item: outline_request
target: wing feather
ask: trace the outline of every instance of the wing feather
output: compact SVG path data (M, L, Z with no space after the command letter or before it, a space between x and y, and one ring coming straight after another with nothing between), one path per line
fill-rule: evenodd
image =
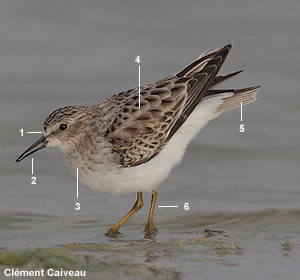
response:
M111 97L110 102L116 102L115 114L116 116L107 130L105 135L112 146L112 151L119 154L120 164L124 167L132 167L148 161L160 152L165 145L184 122L203 98L214 93L210 88L215 86L219 83L237 74L235 73L225 76L216 77L217 73L224 62L231 48L230 44L202 56L184 69L175 74L153 83L141 87L140 108L139 107L139 99L138 88L131 89ZM225 110L230 107L236 105L228 101L221 110Z

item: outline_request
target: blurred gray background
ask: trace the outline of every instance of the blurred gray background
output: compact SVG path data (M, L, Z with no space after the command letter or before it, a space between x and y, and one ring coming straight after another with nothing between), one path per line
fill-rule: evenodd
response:
M80 200L83 210L75 214L73 208L76 185L64 168L63 162L54 150L44 150L34 156L37 185L30 185L31 159L16 164L14 159L39 136L27 134L21 138L19 130L32 131L41 131L43 121L51 111L66 105L93 104L106 97L138 85L138 69L134 59L138 54L141 58L141 83L152 82L179 70L208 48L213 49L233 41L234 47L221 71L225 73L242 69L248 70L228 83L228 87L240 87L261 84L262 89L256 102L244 108L245 133L239 133L240 115L239 110L228 112L208 125L191 144L182 163L161 186L159 204L182 204L187 201L191 203L191 211L243 211L273 208L296 208L300 199L299 178L300 134L299 123L300 119L299 108L300 32L299 1L158 1L13 1L0 1L0 118L1 132L0 161L1 182L0 211L15 211L67 215L121 211L128 208L135 195L115 197L103 194L97 194L84 188L80 188Z
M199 1L195 0L179 1L121 1L1 0L0 5L0 179L0 244L7 248L54 244L78 240L79 235L73 236L76 220L90 220L85 229L80 229L80 238L85 241L99 238L108 227L130 208L135 199L135 194L119 196L97 193L79 186L80 211L74 211L76 199L76 184L67 172L57 152L48 148L34 155L34 173L37 178L37 185L31 185L31 158L16 164L15 159L39 136L26 134L21 138L19 130L32 131L41 131L43 122L49 113L60 107L68 105L93 104L108 96L136 86L138 82L138 69L134 59L139 54L141 58L141 83L152 82L179 70L208 48L213 49L230 42L234 42L234 47L222 69L223 74L242 69L248 70L229 82L226 86L245 87L260 84L262 89L256 102L244 108L245 133L239 133L240 117L239 110L228 112L207 125L191 144L182 163L161 186L158 205L179 205L179 209L157 209L156 219L164 233L178 223L177 230L184 232L199 228L204 214L215 213L222 222L222 213L234 211L239 230L299 233L300 227L297 221L300 197L299 179L300 135L300 99L299 84L300 62L300 0L265 0L261 1L219 0ZM266 271L276 271L272 251L263 255L257 255L250 259L259 266L264 261ZM298 279L298 275L290 272L299 265L290 258L290 264L277 270L288 279ZM130 223L145 222L150 195L145 198L146 206ZM250 275L255 271L242 265L240 269L240 275ZM272 213L264 210L287 211L272 219ZM243 213L256 211L257 215L245 220ZM185 202L191 203L189 213L182 208ZM221 270L212 275L225 277ZM92 230L92 236L87 236L88 228ZM240 258L247 264L250 258ZM261 215L261 224L255 224Z

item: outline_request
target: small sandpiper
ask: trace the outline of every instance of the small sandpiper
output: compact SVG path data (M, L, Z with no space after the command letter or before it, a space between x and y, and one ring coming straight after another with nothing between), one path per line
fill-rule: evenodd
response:
M190 141L209 121L217 117L223 112L239 107L242 101L244 106L254 101L260 86L237 89L215 89L218 85L241 72L239 71L226 75L217 75L233 45L229 44L223 47L202 55L189 65L179 72L153 83L141 86L140 93L138 88L131 89L105 99L97 104L89 106L70 106L57 109L48 116L43 125L43 136L25 151L17 160L18 162L35 152L46 147L57 147L63 155L67 165L74 177L78 167L81 184L94 190L114 194L123 194L137 191L137 199L131 210L119 221L107 231L106 236L112 236L119 233L119 229L139 210L143 207L142 192L152 192L152 199L145 230L147 235L155 234L157 230L153 222L153 218L159 185L169 174L174 165L180 162Z

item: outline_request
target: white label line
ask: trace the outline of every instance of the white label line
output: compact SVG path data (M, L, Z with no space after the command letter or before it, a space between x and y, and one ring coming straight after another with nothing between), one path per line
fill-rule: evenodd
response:
M78 169L77 167L76 174L76 180L77 192L77 196L76 196L78 200L78 180L79 182L78 177Z
M139 66L139 87L138 85L139 93L139 107L140 109L141 95L141 88L140 90L141 82L141 73L140 69L141 69L139 64L138 68Z
M33 157L32 159L32 176L34 173L33 169L34 171L33 164Z
M243 102L241 102L241 123L243 120Z
M180 206L176 205L160 205L156 207L160 208L177 208Z
M29 131L25 133L32 134L42 134L44 132L32 132Z

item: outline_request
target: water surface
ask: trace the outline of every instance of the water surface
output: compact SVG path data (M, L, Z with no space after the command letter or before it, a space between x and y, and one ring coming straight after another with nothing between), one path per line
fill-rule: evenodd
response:
M4 250L59 246L79 242L113 246L102 254L101 248L94 246L98 257L109 255L114 246L131 245L137 242L144 244L131 252L129 258L134 263L152 263L157 267L165 267L179 272L168 276L186 279L199 279L199 275L206 279L283 279L298 279L299 241L299 159L300 155L299 74L300 70L299 1L218 1L164 1L157 3L146 1L133 2L111 1L2 1L0 5L0 125L1 129L0 140L0 188L0 247ZM42 129L42 123L49 113L58 107L76 104L93 104L107 96L138 85L137 64L133 61L137 55L141 55L142 83L150 82L175 72L191 61L207 48L215 48L232 41L234 47L221 73L247 68L246 72L228 83L229 88L262 84L262 90L258 96L258 101L244 108L245 133L239 133L240 110L228 112L210 123L192 142L181 164L161 186L158 204L163 205L179 205L179 209L157 209L155 216L160 232L155 241L158 247L172 246L179 249L170 255L146 258L151 247L143 237L142 231L149 206L150 195L145 195L145 207L122 231L123 235L119 241L107 239L103 234L111 224L119 219L134 203L135 195L113 196L94 192L79 186L80 211L74 211L76 199L76 184L67 173L59 156L54 150L44 150L34 156L37 185L31 185L31 159L15 164L15 158L36 139L35 135L20 136L19 130L38 131ZM218 254L217 245L208 249L201 242L193 247L193 240L204 237L206 228L222 230L229 236L213 237L243 249L231 249L229 254ZM121 247L120 258L126 259L126 247ZM288 252L282 244L286 242L292 242ZM188 201L191 209L185 212L183 204ZM83 245L83 251L91 250Z

